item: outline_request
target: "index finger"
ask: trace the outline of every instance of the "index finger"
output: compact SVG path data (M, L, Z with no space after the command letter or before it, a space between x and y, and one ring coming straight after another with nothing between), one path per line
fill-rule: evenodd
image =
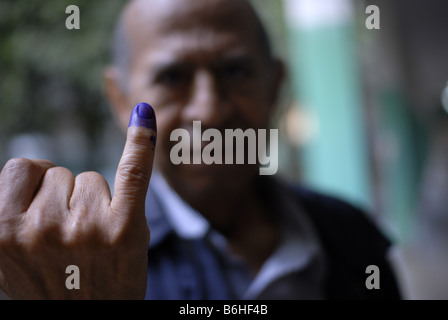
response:
M127 133L127 138L123 153L117 169L114 188L114 193L111 204L111 210L130 213L137 209L144 208L147 190L152 172L154 157L156 137L156 117L153 109L149 104L143 103L136 105L132 112Z

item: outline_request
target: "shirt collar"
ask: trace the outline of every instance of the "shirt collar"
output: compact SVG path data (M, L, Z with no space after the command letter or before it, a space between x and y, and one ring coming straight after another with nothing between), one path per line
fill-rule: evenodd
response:
M244 294L244 298L249 299L256 297L270 284L286 274L312 267L315 272L306 275L307 279L302 283L318 283L324 272L324 259L319 240L316 232L306 213L288 187L272 178L268 183L270 191L273 195L278 208L278 213L281 217L281 223L283 230L283 237L278 247L265 263ZM155 246L163 240L168 233L173 232L185 239L199 239L214 234L205 218L198 212L186 203L168 184L162 175L154 170L151 179L147 200L147 218L151 233L150 248ZM222 250L227 246L221 243L218 247ZM303 290L310 291L309 287Z
M320 241L314 228L307 214L300 205L295 196L286 185L275 179L271 179L269 186L270 191L273 195L278 212L281 218L282 237L278 246L271 256L267 259L244 295L244 299L251 299L255 298L272 283L283 276L301 270L312 269L313 271L304 276L308 279L301 281L300 284L319 283L325 271L325 263ZM316 291L315 296L322 295L319 291L319 286L312 286ZM311 290L299 287L291 289L295 291ZM298 286L296 282L294 285Z
M210 228L209 224L205 218L188 204L174 191L173 191L164 178L158 171L154 171L151 178L151 188L160 200L160 203L170 224L178 236L185 239L198 239L204 237Z

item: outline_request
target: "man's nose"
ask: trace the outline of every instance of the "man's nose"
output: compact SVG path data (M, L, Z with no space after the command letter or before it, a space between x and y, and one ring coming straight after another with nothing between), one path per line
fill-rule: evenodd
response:
M183 112L184 120L190 123L193 121L201 121L203 128L219 128L227 123L231 115L232 110L224 94L220 89L219 84L217 80L212 73L204 70L200 70L195 74L191 89L190 99Z

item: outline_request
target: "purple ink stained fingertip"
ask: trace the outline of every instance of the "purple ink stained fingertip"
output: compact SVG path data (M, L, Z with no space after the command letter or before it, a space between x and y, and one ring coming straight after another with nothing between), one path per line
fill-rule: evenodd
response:
M149 104L145 103L141 103L136 106L139 117L145 119L152 119L154 116L154 111L152 107Z
M139 126L148 128L157 131L156 119L154 110L149 104L145 103L138 103L134 108L131 115L129 123L129 127L134 126Z

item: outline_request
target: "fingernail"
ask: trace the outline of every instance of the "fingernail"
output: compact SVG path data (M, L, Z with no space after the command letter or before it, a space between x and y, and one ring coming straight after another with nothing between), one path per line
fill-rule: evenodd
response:
M156 119L154 110L149 104L145 103L138 103L134 108L131 115L129 123L129 127L134 126L140 126L148 128L157 131Z

